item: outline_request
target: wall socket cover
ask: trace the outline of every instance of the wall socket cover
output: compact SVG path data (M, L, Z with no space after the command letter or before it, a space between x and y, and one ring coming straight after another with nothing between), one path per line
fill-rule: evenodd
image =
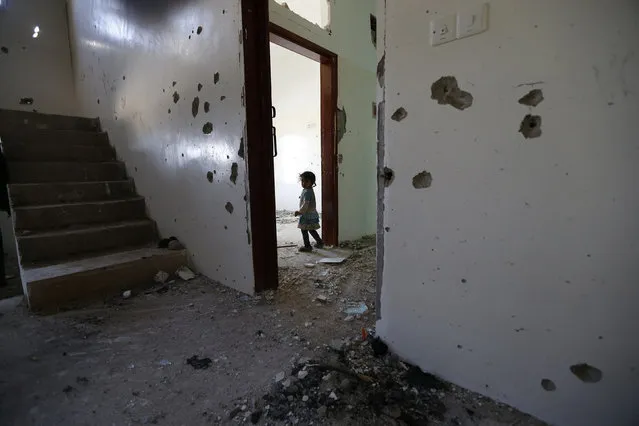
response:
M435 46L456 40L457 29L456 31L457 22L456 15L447 15L430 21L430 42L431 46Z

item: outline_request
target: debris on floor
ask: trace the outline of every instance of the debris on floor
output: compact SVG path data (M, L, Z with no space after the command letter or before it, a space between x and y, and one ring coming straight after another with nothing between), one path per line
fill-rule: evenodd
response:
M347 259L343 257L335 257L333 258L323 258L319 260L318 259L318 263L323 264L340 264L342 263Z
M378 357L371 346L370 337L366 340L335 341L313 359L301 358L294 362L288 374L281 372L262 399L256 401L252 410L247 411L246 419L253 413L260 413L268 424L283 422L294 425L327 424L370 425L479 425L483 418L494 418L493 410L498 410L501 414L500 424L543 425L543 423L503 405L443 381L437 377L405 362L393 355ZM232 416L243 422L243 417L236 417L239 412Z
M154 281L161 284L165 283L169 278L171 276L166 272L161 270L157 272L154 278Z
M185 266L182 266L176 271L176 275L180 277L183 280L187 281L191 280L195 277L195 273Z
M131 290L127 290L122 293L122 298L126 299L130 298L132 294Z
M193 355L193 356L187 359L187 364L191 365L194 369L206 369L210 367L213 361L209 358L202 358L200 359L198 355Z

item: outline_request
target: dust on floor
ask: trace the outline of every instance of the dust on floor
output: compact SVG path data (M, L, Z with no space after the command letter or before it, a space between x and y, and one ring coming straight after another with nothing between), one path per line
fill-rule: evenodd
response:
M350 255L342 265L304 267L325 254L321 252L305 254L280 273L281 289L255 297L244 295L200 277L187 282L178 280L167 286L74 311L46 317L34 316L21 307L0 310L0 425L137 425L141 424L196 425L251 423L262 424L410 424L411 415L422 413L436 424L487 425L541 425L515 410L459 388L436 389L434 394L418 383L407 388L412 393L384 392L404 388L404 370L412 368L389 354L375 357L369 340L361 341L361 329L374 326L375 251L370 240L341 248ZM372 407L365 411L364 402Z

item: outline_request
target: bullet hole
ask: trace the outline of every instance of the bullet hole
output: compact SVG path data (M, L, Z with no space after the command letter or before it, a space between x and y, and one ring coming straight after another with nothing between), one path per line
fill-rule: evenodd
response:
M463 110L471 106L473 102L473 96L468 92L464 91L459 88L457 80L454 76L443 76L431 85L431 99L437 100L438 104L443 105L450 105L459 110Z
M384 167L382 176L384 180L384 185L385 187L389 187L392 183L394 180L394 171L388 167Z
M188 37L189 41L191 39L191 35L189 35Z
M234 162L235 163L232 163L230 179L233 184L236 184L237 179L238 175L238 164Z
M0 51L4 54L8 54L9 52L9 51L8 47L4 46L2 46L1 48L0 46Z
M431 173L426 171L422 171L413 177L412 184L414 188L419 189L429 188L432 184L433 179Z
M216 72L214 75L214 84L217 84L219 82L220 76L219 72Z
M168 111L168 114L171 114L171 109L169 107Z
M180 97L180 96L176 90L173 95L173 101L175 104L179 101Z
M338 162L338 164L342 164L343 160L343 154L338 154L337 160Z
M463 347L463 346L458 344L457 347L458 349L462 349Z
M223 95L220 97L220 101L224 101L226 98L227 97Z
M206 176L208 181L211 183L213 182L214 175L213 174L211 171L208 171Z
M225 206L225 208L229 214L232 214L234 210L234 209L233 205L229 202L227 202Z
M199 97L196 96L193 100L192 103L192 115L194 118L198 115L199 109L199 104L200 102Z
M390 232L390 227L386 227L384 228L386 232Z
M162 90L164 94L166 92L167 91L163 88Z
M530 92L518 100L519 104L535 107L539 104L544 100L543 92L539 89L534 89L530 91Z
M123 81L126 80L126 76L123 76L122 79Z
M345 108L338 108L336 113L337 141L339 143L343 137L346 132L347 117L346 113Z
M238 151L238 156L243 159L244 159L244 141L241 137L240 144Z
M97 101L97 104L100 104L100 99L98 97Z
M467 283L467 280L464 278L462 278L461 281L463 283Z
M557 388L555 384L552 380L548 379L542 379L541 381L541 385L544 390L551 392L556 390Z
M392 114L391 119L397 122L401 121L407 117L407 111L402 107L400 107Z
M213 126L211 122L206 122L203 126L202 130L204 134L208 134L212 133L213 129Z
M581 363L570 366L570 371L578 378L585 383L595 383L600 382L603 376L603 372L597 368L589 365L586 363Z
M603 340L603 336L598 336L598 340Z
M203 29L202 26L198 26L196 33L199 35L201 34Z
M224 225L224 229L227 230L228 230L228 226L226 225Z
M32 105L34 102L33 98L30 97L20 98L19 103L21 105ZM99 104L99 99L98 102Z
M370 15L370 22L371 40L374 47L377 47L377 20L375 16L371 14Z
M174 81L172 83L172 87L175 87L177 83L178 82Z
M385 67L385 52L384 54L377 64L376 75L377 75L378 83L380 87L384 87Z
M541 126L541 117L536 115L527 114L521 122L519 131L526 139L531 138L535 138L540 137L542 133Z
M210 103L207 101L205 101L204 106L204 112L207 113L209 112L210 108Z
M203 88L203 85L200 83L198 83L197 88L198 92L202 90L201 89Z

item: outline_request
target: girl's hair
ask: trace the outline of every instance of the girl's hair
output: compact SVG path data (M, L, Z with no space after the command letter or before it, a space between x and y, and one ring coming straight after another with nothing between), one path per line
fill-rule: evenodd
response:
M314 173L310 171L306 171L300 174L300 179L310 181L313 186L317 185L316 184L316 177Z

